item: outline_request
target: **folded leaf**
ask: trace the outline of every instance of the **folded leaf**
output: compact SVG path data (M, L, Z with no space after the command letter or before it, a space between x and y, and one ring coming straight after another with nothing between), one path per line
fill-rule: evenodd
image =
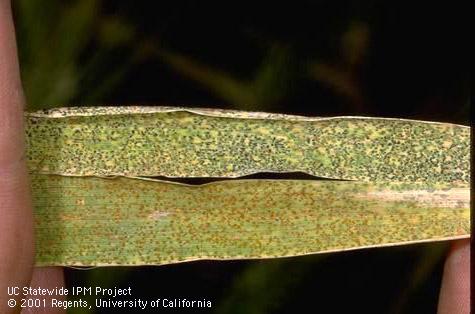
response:
M470 128L458 125L398 119L354 117L320 118L220 110L161 107L98 107L58 109L26 114L29 171L31 172L37 237L37 265L153 265L201 259L232 259L277 257L468 237L470 230L469 154ZM193 186L144 178L152 176L177 177L234 177L260 172L291 172L298 171L324 178L347 180L229 180L198 186Z
M467 184L444 184L430 185L419 183L391 183L381 184L347 181L284 180L231 180L196 186L192 186L160 181L125 178L106 179L34 174L32 180L36 219L37 265L128 265L161 264L203 259L232 259L280 257L341 250L468 237L470 230L469 201L469 188Z
M111 175L134 176L200 177L235 177L260 172L284 172L299 171L325 178L366 181L449 182L469 182L469 127L450 124L397 119L353 117L317 118L272 114L231 111L158 107L101 107L87 108L63 109L27 114L28 163L32 172L80 176L107 176Z

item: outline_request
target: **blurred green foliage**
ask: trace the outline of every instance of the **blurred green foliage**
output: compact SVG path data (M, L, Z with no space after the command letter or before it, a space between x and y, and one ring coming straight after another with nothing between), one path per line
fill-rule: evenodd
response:
M365 101L357 82L357 67L362 63L366 52L369 31L366 23L353 21L342 35L341 46L341 62L334 64L319 60L300 60L285 43L275 42L268 44L267 51L251 79L244 80L210 65L203 64L193 58L163 47L167 45L137 34L132 24L120 16L104 16L100 14L101 1L92 0L33 2L25 0L16 1L16 21L23 83L30 110L78 104L97 104L118 85L129 68L144 58L158 58L178 73L196 82L226 102L245 110L267 110L287 96L295 77L302 74L298 71L308 69L308 77L316 80L334 90L336 94L359 106ZM118 63L109 59L116 49L125 49L124 58ZM100 73L103 68L107 68L106 73Z
M432 74L423 67L411 82L414 73L399 73L396 65L379 70L380 66L395 60L415 71L416 66L428 58L423 54L414 61L405 55L404 47L385 43L395 51L393 60L378 49L375 38L382 38L380 29L375 28L373 1L363 5L323 2L292 4L274 8L286 16L296 13L304 15L296 25L286 24L270 13L274 7L267 8L255 19L264 23L244 27L244 38L237 36L228 38L207 34L207 30L225 27L227 16L216 20L224 25L199 26L217 16L200 3L191 1L163 4L162 10L150 11L146 3L116 2L95 0L45 1L17 0L14 5L22 77L29 110L74 105L100 105L112 101L121 104L144 100L143 104L175 104L183 99L192 101L184 105L194 106L203 99L207 99L205 106L231 107L237 109L295 111L296 102L312 103L311 114L330 113L376 115L410 112L404 116L447 119L461 123L468 121L468 103L458 88L433 96L438 87L451 80L451 65L437 64L449 77L441 81L431 81ZM313 258L300 258L248 263L231 278L221 274L222 280L231 282L213 309L214 313L284 313L285 304L292 304L291 293L329 254ZM441 262L446 249L445 243L418 247L409 253L417 257L400 284L400 294L384 308L393 313L413 313L425 283L439 279ZM131 269L114 268L100 269L79 272L68 271L68 285L78 285L111 287L134 283ZM192 283L178 271L172 275L185 286ZM190 28L201 29L199 46L189 38L198 36ZM390 273L401 265L394 264L379 266ZM299 23L305 25L311 39L306 38L298 28ZM243 8L243 12L252 17L254 5ZM137 14L135 7L142 9L141 14L151 11L147 19ZM392 249L393 255L408 254L402 249ZM211 275L217 271L215 266L203 270ZM184 43L179 44L184 32L190 32ZM233 29L236 20L230 20L226 30ZM450 106L452 101L463 102L462 106ZM287 29L295 26L298 31L286 33ZM414 108L417 102L421 102L420 113ZM420 94L419 90L428 91L430 97ZM159 21L149 29L150 20ZM297 10L300 5L313 9ZM357 264L339 267L353 267L358 272ZM181 270L196 267L183 265ZM411 28L403 36L410 36ZM383 107L380 99L388 102ZM436 299L427 301L436 305ZM400 98L408 103L401 105ZM371 81L371 71L376 73ZM69 313L81 313L77 309ZM156 296L152 290L149 297ZM150 284L167 285L161 282Z
M155 54L176 71L189 78L197 82L227 102L234 104L243 110L250 110L255 109L259 105L260 110L270 109L272 104L274 104L285 96L291 81L291 72L289 51L283 47L276 45L269 48L268 54L264 59L261 65L258 67L254 76L251 80L241 80L236 78L232 75L202 64L190 58L177 53L161 48L155 48Z
M104 17L99 14L100 2L95 0L34 2L26 0L15 1L16 26L19 45L19 55L24 88L28 104L30 109L40 109L71 105L75 102L89 102L93 104L100 101L102 96L115 86L131 63L131 56L118 66L111 69L106 74L96 77L98 70L105 65L110 65L107 59L114 49L129 44L134 35L134 29L115 17Z

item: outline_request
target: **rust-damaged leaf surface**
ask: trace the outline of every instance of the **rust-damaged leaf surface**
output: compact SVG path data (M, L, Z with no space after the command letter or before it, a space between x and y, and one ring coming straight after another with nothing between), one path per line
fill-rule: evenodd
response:
M469 127L450 124L419 122L409 120L353 117L314 118L256 113L244 113L199 110L195 112L168 109L119 107L103 112L95 108L68 110L55 110L44 113L30 114L27 119L29 148L28 157L31 171L50 174L100 176L112 175L186 177L235 177L260 172L282 172L299 171L320 177L351 180L374 181L469 182Z
M455 188L448 189L428 187L421 184L393 185L379 185L361 182L293 180L253 180L223 181L201 186L189 186L165 182L122 178L110 179L33 175L33 183L37 217L38 261L39 265L125 265L160 264L205 258L217 259L289 256L362 247L387 245L424 240L438 240L463 236L469 234L469 188L463 185L457 186L455 196L450 195ZM412 195L414 190L433 195L434 198ZM386 195L380 201L373 193Z
M37 265L155 265L200 259L232 259L277 257L468 237L470 232L470 181L469 156L470 128L452 124L396 119L353 117L315 118L264 113L164 107L98 107L60 109L26 114L28 154L28 162L31 174L37 237ZM228 180L197 186L193 186L144 178L153 176L176 177L235 177L260 172L285 172L299 171L320 177L345 180Z

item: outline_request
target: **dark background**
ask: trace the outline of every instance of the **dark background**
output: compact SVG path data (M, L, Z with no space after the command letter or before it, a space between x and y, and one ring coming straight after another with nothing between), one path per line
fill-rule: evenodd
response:
M350 115L397 117L469 124L469 79L466 8L439 3L358 1L296 1L281 3L234 1L148 1L36 1L20 0L14 2L18 41L23 82L30 110L73 105L180 105L196 107L213 107L288 113L317 116ZM66 269L67 286L132 287L134 297L150 300L156 297L167 298L207 299L212 301L212 309L175 309L169 312L228 313L299 313L309 311L319 313L435 313L447 243L433 243L269 260L212 262L204 261L154 267L113 267L82 270ZM114 313L118 311L97 311L94 313Z

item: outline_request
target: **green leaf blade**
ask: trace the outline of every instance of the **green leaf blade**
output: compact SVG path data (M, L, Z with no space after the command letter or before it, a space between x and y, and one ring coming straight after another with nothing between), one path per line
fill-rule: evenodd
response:
M112 175L135 176L196 177L237 177L259 172L291 172L298 171L325 178L378 182L382 181L433 182L469 182L470 144L470 128L458 125L398 119L353 117L317 118L254 113L151 107L145 109L105 107L32 114L27 116L28 167L34 172L78 176L108 176Z
M282 257L334 251L467 237L470 232L469 185L449 186L445 185L429 186L422 184L379 184L345 181L273 180L241 180L225 181L199 186L191 186L161 181L121 178L112 179L72 177L34 174L32 178L36 220L37 244L37 265L103 265L156 265L202 259L229 259Z

